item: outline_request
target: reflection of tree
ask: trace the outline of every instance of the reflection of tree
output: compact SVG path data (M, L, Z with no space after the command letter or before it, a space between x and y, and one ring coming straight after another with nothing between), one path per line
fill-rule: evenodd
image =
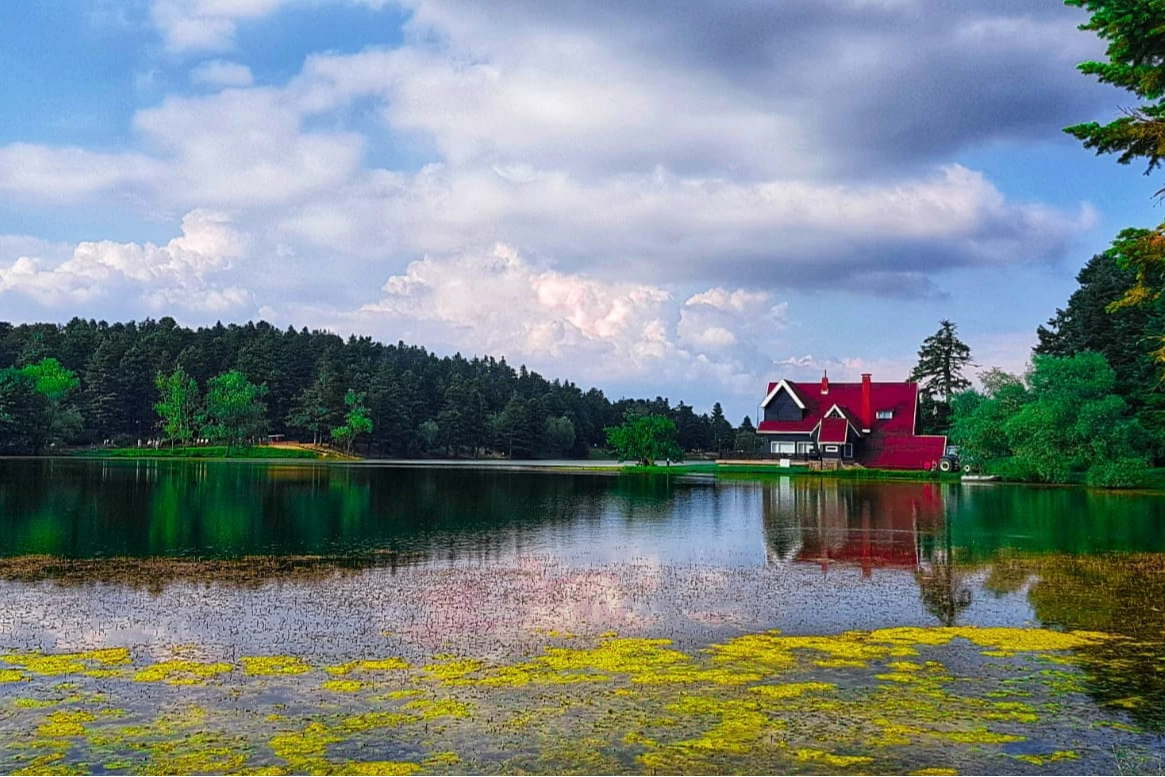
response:
M1086 672L1088 691L1097 702L1126 710L1141 725L1156 731L1165 731L1165 603L1165 561L1160 554L1045 556L1011 561L1024 566L1029 574L1038 575L1039 581L1030 589L1029 598L1039 619L1047 625L1121 635L1117 638L1080 650L1078 656Z
M933 548L928 563L920 563L915 572L915 577L920 589L920 596L925 609L945 626L956 625L959 615L972 603L972 592L965 580L963 571L958 569L954 561L953 546L951 534L951 523L949 519L943 522L941 548Z

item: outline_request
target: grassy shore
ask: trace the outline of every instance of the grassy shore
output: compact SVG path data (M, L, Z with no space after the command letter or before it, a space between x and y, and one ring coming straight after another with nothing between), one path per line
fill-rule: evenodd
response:
M79 451L77 455L104 458L182 458L205 459L316 459L322 458L316 451L296 447L276 446L256 446L241 448L231 448L228 453L227 446L195 446L197 447L126 448L102 448L91 450Z
M955 482L960 480L960 473L945 473L925 471L877 469L870 468L827 471L812 471L805 467L794 467L784 468L773 465L751 464L718 464L714 462L677 463L670 466L626 466L624 472L677 475L710 475L723 479L760 479L790 476L829 479L864 480L889 480Z

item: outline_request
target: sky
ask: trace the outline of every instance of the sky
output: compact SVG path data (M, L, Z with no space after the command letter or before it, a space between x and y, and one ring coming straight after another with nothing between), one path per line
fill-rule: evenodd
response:
M1077 28L1088 15L1052 0L555 0L55 0L51 3L0 3L0 321L172 318L187 326L259 320L425 346L439 354L490 355L618 397L661 395L706 411L719 400L733 423L755 412L771 379L907 379L922 340L951 318L979 367L1023 371L1038 327L1066 304L1079 269L1125 226L1154 226L1164 217L1152 197L1162 181L1084 149L1061 128L1082 121L1110 119L1136 100L1075 70L1081 60L1103 57L1103 43Z

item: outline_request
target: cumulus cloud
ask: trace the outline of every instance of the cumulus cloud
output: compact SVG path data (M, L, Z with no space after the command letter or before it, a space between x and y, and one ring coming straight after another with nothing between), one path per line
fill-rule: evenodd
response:
M569 356L575 380L594 381L668 376L679 379L701 376L738 387L754 385L769 360L757 354L772 346L771 332L783 328L787 308L766 293L713 288L692 295L681 304L669 291L655 285L601 280L589 275L538 268L508 246L500 243L492 248L444 257L428 257L410 264L405 272L388 278L379 301L365 306L346 322L371 331L408 331L422 341L469 353L485 353L548 368Z
M58 262L43 256L21 255L7 266L0 265L0 299L9 294L19 294L48 306L85 304L112 295L138 299L150 309L164 311L174 307L195 311L219 313L239 310L250 302L250 293L236 286L215 284L213 276L229 269L233 260L245 256L245 241L230 225L226 215L204 211L192 211L182 220L182 235L162 246L106 241L78 243L68 258Z
M190 77L192 84L213 87L243 87L253 84L254 78L250 68L243 64L218 59L205 62L196 67L191 72Z

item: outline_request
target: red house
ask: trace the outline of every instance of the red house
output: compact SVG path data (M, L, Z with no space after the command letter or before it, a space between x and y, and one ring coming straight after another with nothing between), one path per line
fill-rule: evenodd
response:
M918 384L913 382L872 382L870 374L863 374L861 383L832 383L824 376L819 383L801 383L785 380L769 384L761 409L757 430L764 441L764 452L795 460L814 460L848 462L870 467L897 469L930 469L942 457L947 443L944 436L915 434L918 403Z

